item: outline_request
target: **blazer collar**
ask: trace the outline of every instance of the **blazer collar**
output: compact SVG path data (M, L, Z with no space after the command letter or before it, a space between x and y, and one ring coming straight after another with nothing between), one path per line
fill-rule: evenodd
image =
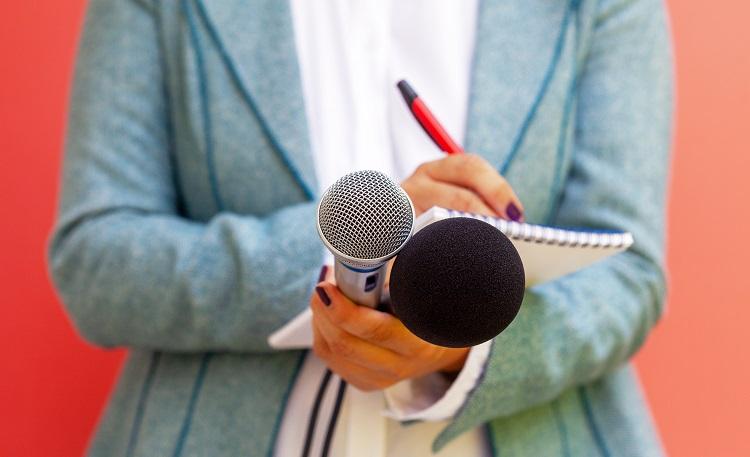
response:
M478 13L476 39L465 143L466 149L483 155L505 173L513 157L522 145L525 132L545 94L567 24L569 4L563 1L527 0L513 2L502 0L483 0ZM248 104L255 111L279 153L310 198L317 194L315 170L311 154L289 2L274 0L196 0L199 10Z
M291 16L288 2L275 0L196 0L199 13L245 100L258 117L264 130L293 175L311 200L317 194L317 181L311 152Z

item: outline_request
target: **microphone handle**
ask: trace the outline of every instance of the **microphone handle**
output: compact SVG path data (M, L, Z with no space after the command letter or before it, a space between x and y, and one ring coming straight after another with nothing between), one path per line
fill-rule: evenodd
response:
M377 308L381 301L386 271L387 261L378 266L366 268L359 268L350 266L336 259L334 266L334 273L337 285L344 294L355 303L373 308Z

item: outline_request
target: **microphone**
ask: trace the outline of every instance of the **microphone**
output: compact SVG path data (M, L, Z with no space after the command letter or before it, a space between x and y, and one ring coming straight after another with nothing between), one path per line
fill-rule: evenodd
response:
M384 174L376 171L367 170L350 173L340 178L325 192L319 203L317 213L317 227L321 240L335 257L334 271L336 282L340 290L355 303L375 308L380 304L385 275L386 262L398 253L411 237L414 224L414 209L411 201L403 189Z
M501 232L489 224L476 219L459 217L434 222L412 236L409 242L400 252L395 261L391 272L390 287L391 305L394 313L412 333L430 343L446 347L466 347L473 346L494 338L512 322L520 308L525 290L525 275L521 258L510 240Z

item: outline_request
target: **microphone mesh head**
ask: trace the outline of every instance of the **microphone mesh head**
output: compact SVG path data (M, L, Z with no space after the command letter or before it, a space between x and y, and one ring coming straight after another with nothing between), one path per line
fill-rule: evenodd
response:
M396 253L408 239L411 233L414 220L413 208L406 192L385 175L377 171L365 170L348 174L336 181L324 194L318 207L318 222L321 235L330 246L345 256L360 260L380 259Z

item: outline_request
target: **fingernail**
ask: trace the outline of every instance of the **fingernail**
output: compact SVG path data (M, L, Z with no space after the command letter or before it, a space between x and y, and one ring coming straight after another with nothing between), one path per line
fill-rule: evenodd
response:
M327 275L328 267L327 265L323 265L321 268L317 282L319 283L325 280L325 279Z
M522 215L521 211L518 208L512 201L511 203L509 203L506 209L506 213L509 218L513 221L518 221L521 219Z
M316 292L323 303L327 306L331 305L331 301L329 297L323 288L319 286L315 287Z

